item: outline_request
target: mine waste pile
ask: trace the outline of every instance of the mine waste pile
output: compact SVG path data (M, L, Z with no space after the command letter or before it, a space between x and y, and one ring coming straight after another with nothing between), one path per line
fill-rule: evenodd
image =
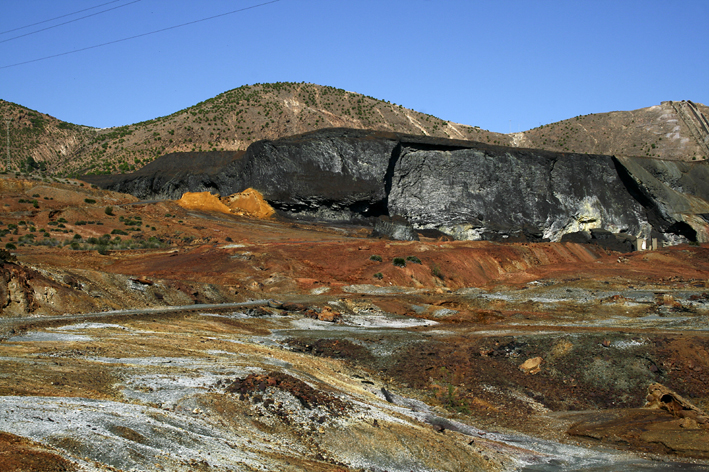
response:
M706 163L621 156L562 153L377 131L329 129L251 144L245 151L169 153L131 174L45 179L0 173L0 471L403 471L709 471L709 168Z

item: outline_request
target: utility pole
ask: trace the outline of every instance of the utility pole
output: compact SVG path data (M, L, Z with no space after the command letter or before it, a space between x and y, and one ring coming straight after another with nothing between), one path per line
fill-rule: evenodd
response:
M9 126L11 119L12 118L5 118L6 126L7 148L7 155L6 172L9 172L10 164L10 149L9 130Z

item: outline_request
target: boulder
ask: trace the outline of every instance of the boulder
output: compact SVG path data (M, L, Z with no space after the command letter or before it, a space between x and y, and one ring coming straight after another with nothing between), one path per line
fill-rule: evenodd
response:
M411 224L406 219L396 216L392 218L385 216L381 216L375 220L373 233L372 234L373 237L386 237L394 240L411 241L418 241L419 237Z
M541 364L544 360L540 357L535 357L533 358L527 359L524 363L519 366L520 370L528 374L535 374L541 372Z
M319 314L318 312L317 318L319 321L332 322L338 322L341 318L341 314L332 310L332 308L328 306L324 306Z
M657 382L649 386L646 398L646 403L644 407L650 409L661 409L667 411L675 417L689 420L689 422L685 421L683 427L687 427L693 425L701 425L709 430L709 416L705 412L688 401L675 392Z

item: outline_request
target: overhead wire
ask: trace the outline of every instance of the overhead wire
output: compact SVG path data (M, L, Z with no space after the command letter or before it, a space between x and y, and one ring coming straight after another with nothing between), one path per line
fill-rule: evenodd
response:
M252 9L279 2L281 0L272 0L262 3L201 19L165 28L144 33L96 45L86 47L62 53L52 55L8 65L0 66L0 69L4 69L18 66L41 61L49 59L68 55L84 51L98 48L147 36L175 29L210 20L245 11Z
M136 3L140 2L142 0L134 0L134 1L115 7L81 17L58 24L34 31L3 40L0 40L0 44L20 38L28 36L44 31L71 23L94 16L121 8Z
M101 7L109 4L116 3L124 0L112 0L112 1L91 7L81 10L66 14L53 18L27 25L4 31L0 32L0 35L5 34L27 28L41 24L56 20L87 11L93 9Z

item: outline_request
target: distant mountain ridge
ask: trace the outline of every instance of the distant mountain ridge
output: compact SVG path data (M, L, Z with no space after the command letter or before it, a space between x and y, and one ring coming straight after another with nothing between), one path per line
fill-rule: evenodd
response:
M46 170L47 174L61 176L94 173L126 173L140 168L162 155L176 152L243 151L252 143L264 139L274 139L327 128L344 127L476 141L488 144L542 149L554 151L681 160L703 160L709 158L709 107L688 101L668 102L642 109L579 116L519 133L504 134L487 131L475 126L458 124L381 100L332 87L301 83L274 83L242 86L170 115L135 124L105 129L72 124L10 102L0 100L0 118L10 119L10 170ZM3 151L1 162L6 162L6 148L1 145Z

